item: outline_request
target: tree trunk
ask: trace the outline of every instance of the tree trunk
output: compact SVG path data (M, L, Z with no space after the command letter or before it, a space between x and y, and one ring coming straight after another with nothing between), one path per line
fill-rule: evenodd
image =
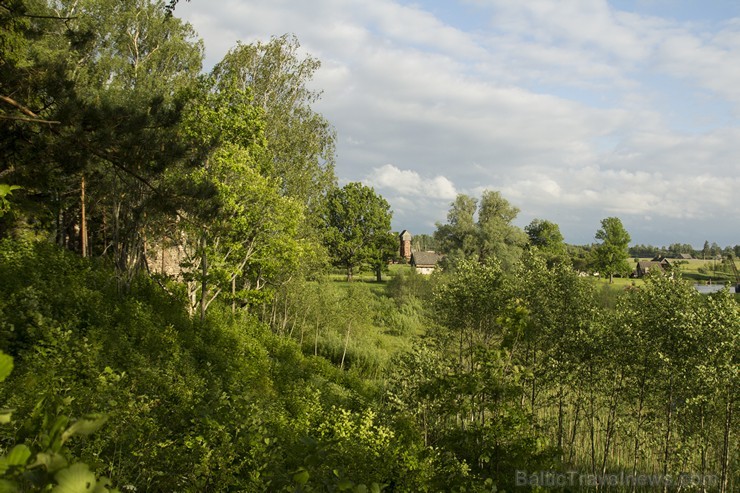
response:
M85 180L84 175L81 178L81 193L80 197L81 203L81 232L80 236L81 242L81 256L86 258L88 250L88 244L87 223L86 214L85 185Z
M616 425L619 391L620 390L623 377L623 373L621 373L618 382L615 382L610 400L609 408L609 412L607 420L605 441L603 458L602 461L601 474L606 475L608 455Z
M730 440L732 424L733 401L732 400L732 389L728 390L725 415L725 422L723 438L722 463L721 470L720 493L727 493L728 491L729 468L730 458Z
M206 306L207 300L207 280L208 268L206 248L206 242L205 238L201 238L201 280L200 313L200 318L202 322L205 317Z
M233 277L232 278L231 286L232 308L232 316L234 316L236 312L236 300L235 296L236 288L236 276L235 276Z
M636 492L637 484L635 480L637 473L637 469L639 457L640 435L643 418L643 408L645 389L645 381L643 377L640 387L640 392L638 400L637 420L635 432L634 449L634 454L632 472L633 481L632 486L632 491Z
M558 421L557 442L557 446L560 453L560 457L562 461L563 458L563 453L564 411L564 391L563 387L562 382L560 382L558 394Z
M663 478L667 477L670 455L670 444L672 427L673 409L673 374L669 378L669 389L666 413L666 429L663 456ZM669 484L665 483L662 492L667 493Z
M349 322L347 328L346 336L343 353L340 366L340 369L344 370L344 363L350 337L351 326L351 322Z
M575 456L575 444L580 415L581 405L581 401L577 397L576 404L573 419L573 426L572 426L569 446L568 463L572 464L574 460Z
M376 282L380 283L381 281L382 283L382 265L378 264L375 269L376 271Z

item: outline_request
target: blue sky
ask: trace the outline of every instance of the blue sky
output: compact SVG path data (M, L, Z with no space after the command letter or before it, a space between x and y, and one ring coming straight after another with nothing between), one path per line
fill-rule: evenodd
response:
M444 222L449 204L459 192L479 196L484 189L498 190L521 211L515 223L523 227L536 217L558 222L568 243L591 243L602 218L617 215L637 242L661 245L677 242L701 246L706 239L724 246L740 243L740 2L679 0L311 0L193 0L178 5L176 14L192 23L205 42L208 68L239 41L247 43L286 33L296 34L305 51L323 62L312 84L324 93L315 107L334 125L338 136L336 172L341 183L358 180L375 187L394 208L394 229L431 234L437 222Z

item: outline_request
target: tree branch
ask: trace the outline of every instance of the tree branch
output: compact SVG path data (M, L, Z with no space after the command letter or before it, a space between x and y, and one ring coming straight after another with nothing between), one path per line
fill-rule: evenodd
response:
M11 98L7 96L0 95L0 100L1 100L20 110L23 113L31 117L38 118L40 117L31 110L25 106Z
M42 119L23 117L17 117L4 115L0 115L0 119L1 119L26 122L30 123L53 124L61 124L61 121L51 121Z

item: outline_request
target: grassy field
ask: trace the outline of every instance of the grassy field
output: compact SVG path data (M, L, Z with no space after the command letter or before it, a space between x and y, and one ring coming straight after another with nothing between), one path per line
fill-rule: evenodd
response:
M667 259L670 263L679 267L683 278L699 283L705 284L710 282L737 282L727 265L718 260L711 260L693 259L689 260ZM735 266L740 271L740 263L735 259ZM648 258L642 258L638 260L652 260ZM633 268L636 264L633 258Z
M326 321L318 336L318 352L339 365L346 348L346 366L368 378L377 378L388 365L394 355L411 349L413 342L425 332L427 324L423 317L424 307L417 301L405 298L394 298L393 278L411 272L412 268L406 264L393 264L383 275L383 280L377 283L374 272L368 270L354 274L352 282L347 282L345 273L338 269L329 274L328 295L334 302L327 306L324 315ZM351 323L351 337L346 339L349 317L341 307L344 303L358 304L348 300L352 288L359 288L363 301L357 306L364 315ZM306 353L314 352L314 327L299 328L295 331Z

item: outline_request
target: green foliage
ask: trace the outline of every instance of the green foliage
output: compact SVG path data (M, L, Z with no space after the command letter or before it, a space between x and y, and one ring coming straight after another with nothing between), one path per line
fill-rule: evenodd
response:
M266 144L263 132L263 111L252 104L252 96L233 81L229 86L223 79L217 87L212 79L204 84L200 97L189 104L184 121L184 131L200 163L185 170L174 169L170 176L173 189L193 188L195 197L182 205L181 216L185 216L179 242L184 252L181 272L188 285L192 311L198 305L202 319L208 307L221 293L231 292L232 303L248 304L269 283L295 268L301 259L301 244L298 238L298 226L302 220L302 208L296 200L280 195L280 184L276 179L266 176L271 165L266 155Z
M347 279L351 280L355 270L369 261L376 267L395 253L395 240L392 234L390 225L392 214L389 204L371 188L354 181L341 188L336 188L328 193L323 214L323 221L325 225L324 241L334 265L344 267L347 273Z
M615 217L609 217L601 221L601 229L598 230L595 237L603 242L595 247L593 251L594 259L594 265L599 271L609 275L610 283L614 274L626 275L629 271L630 267L627 261L629 257L628 245L630 241L630 237L619 219Z
M0 217L1 217L10 210L10 203L8 199L12 194L13 191L22 188L16 185L9 185L0 183Z
M617 218L604 219L594 247L566 247L574 268L562 262L564 246L557 225L536 219L523 232L511 224L519 212L497 192L485 191L480 200L460 194L432 240L447 256L448 271L428 277L392 269L389 283L331 282L325 272L327 257L351 274L369 265L379 281L396 249L387 201L362 184L334 187L334 132L311 107L320 95L307 87L320 62L300 55L298 40L289 36L233 48L207 77L199 75L203 49L191 27L174 17L163 2L143 0L9 0L0 7L0 142L2 179L18 186L0 185L0 210L3 236L36 238L38 242L0 241L0 390L0 491L109 491L108 476L125 491L511 491L516 470L570 470L718 474L723 493L737 486L736 434L738 303L728 291L702 297L672 276L652 276L643 283L599 290L576 274L593 258L600 273L623 274L629 236ZM719 245L704 243L707 256L720 253ZM165 252L182 264L167 268ZM687 245L671 245L669 252L686 251Z
M268 43L257 42L247 45L239 43L214 67L213 74L221 91L235 82L241 90L247 90L254 96L254 105L264 111L267 148L271 164L271 176L278 178L283 194L298 201L311 213L316 211L323 195L334 185L334 159L335 136L331 125L310 107L319 99L320 93L306 87L321 63L311 56L300 58L300 44L294 36L284 35L272 38Z
M307 485L321 489L326 485L381 486L408 476L413 457L388 462L387 457L402 455L407 448L365 403L376 400L377 388L360 380L352 372L342 372L322 358L303 356L297 343L273 333L246 315L234 317L216 301L203 323L191 320L181 299L173 299L145 278L134 281L130 294L119 295L107 269L44 244L22 244L5 241L0 246L0 316L4 323L2 347L15 353L17 366L3 395L17 415L32 415L36 427L0 431L0 443L7 445L20 436L36 442L37 429L52 426L48 441L91 431L92 421L57 422L45 416L83 415L93 411L108 415L107 427L81 441L64 442L69 460L81 460L112 478L116 484L154 491L202 491L227 487L248 490L279 490L290 487L299 466L309 474ZM368 315L357 306L343 320L354 319L353 334L363 332L361 320ZM369 292L355 282L344 296L362 304ZM346 431L334 418L341 415L346 419ZM368 463L366 455L374 449L377 459ZM357 441L353 431L361 431L366 440ZM74 469L75 477L84 477L86 471Z
M513 268L519 257L526 242L526 234L511 224L520 210L507 202L499 192L485 190L482 195L478 208L478 220L474 221L478 201L474 198L460 194L451 205L447 224L437 224L437 230L434 235L442 251L446 256L444 263L449 267L453 267L460 261L467 259L474 259L484 262L497 262L507 270Z
M92 416L71 422L66 416L58 416L54 419L44 421L37 439L32 442L33 450L24 444L18 444L9 449L6 454L0 456L0 491L7 492L25 491L31 486L35 492L51 488L51 492L70 493L106 493L119 491L110 487L110 482L105 478L99 480L84 463L70 463L66 457L65 443L74 436L87 436L99 430L106 420L106 416ZM12 371L13 358L0 351L0 382L5 381ZM10 411L2 411L2 419L0 423L6 425L10 422ZM30 423L25 422L24 427L34 426ZM43 402L39 402L36 406L37 410Z
M447 224L436 223L437 229L434 234L434 239L438 242L441 252L445 253L447 257L446 263L453 265L456 259L470 258L478 254L478 250L474 217L477 206L477 199L468 196L460 193L451 205L447 217Z

